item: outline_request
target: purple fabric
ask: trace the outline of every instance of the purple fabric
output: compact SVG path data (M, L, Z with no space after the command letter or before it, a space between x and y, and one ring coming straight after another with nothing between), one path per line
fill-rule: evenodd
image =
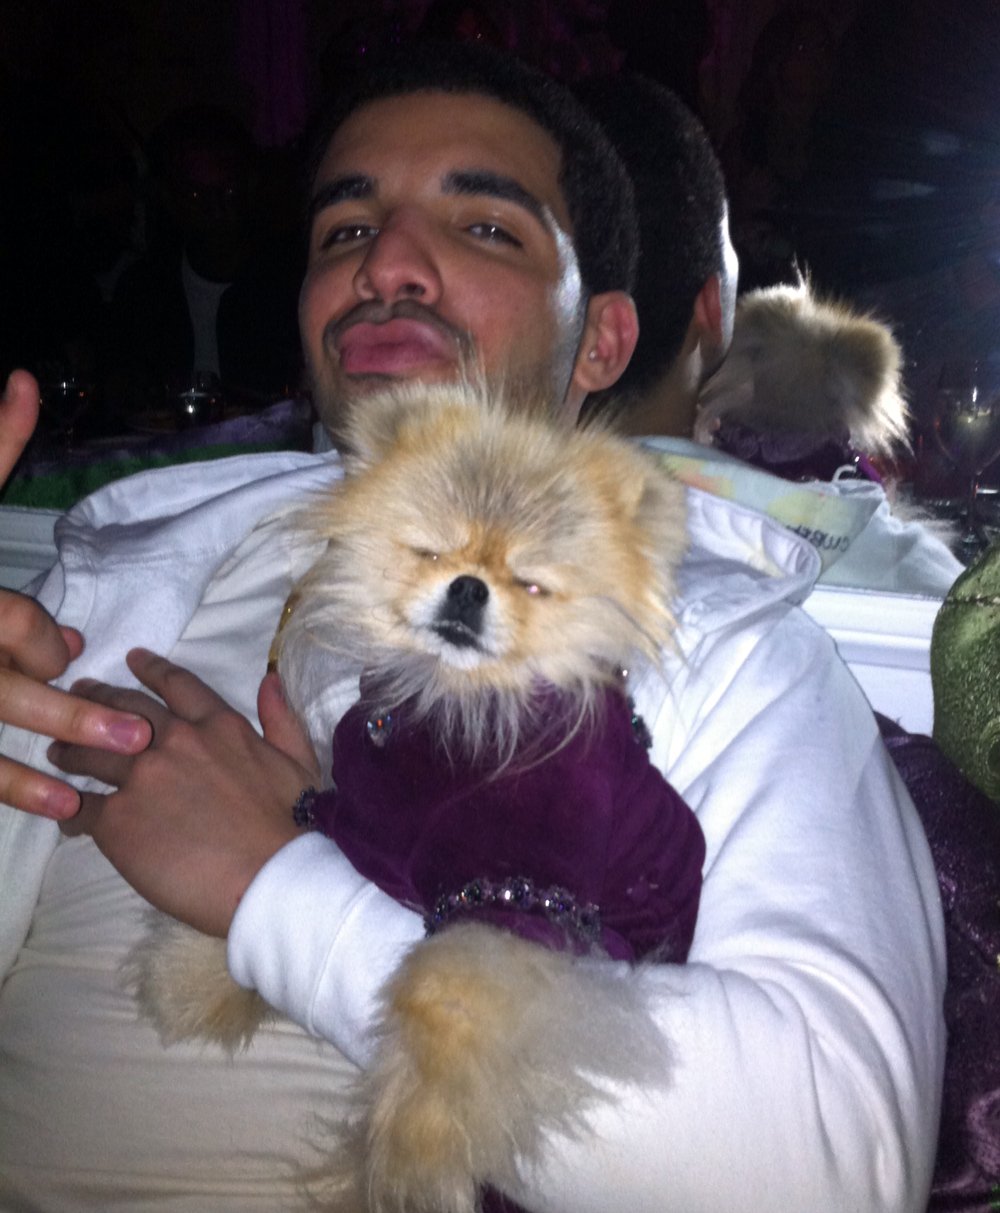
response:
M882 478L869 459L852 447L846 434L841 437L804 432L759 431L729 419L723 419L713 437L713 446L755 467L791 481L821 480L830 482L838 470L846 466L853 467L857 477L881 483Z
M994 1211L1000 1206L1000 807L971 785L928 736L911 734L880 716L881 733L921 816L934 858L944 908L948 961L944 1012L948 1034L941 1126L929 1213L962 1210Z
M439 750L433 719L415 724L404 705L393 713L393 728L384 746L373 745L366 726L375 702L368 694L340 722L333 738L333 768L336 790L318 796L312 807L317 826L335 840L358 870L402 903L429 913L437 899L476 879L529 878L536 887L563 886L581 903L597 904L601 918L600 944L611 957L684 961L691 942L700 894L705 844L695 815L655 768L637 737L626 699L614 689L605 694L598 726L581 731L559 749L573 705L545 690L542 735L531 739L534 752L548 757L492 778L489 758L476 766L450 761ZM550 946L572 946L544 917L484 908L477 916Z

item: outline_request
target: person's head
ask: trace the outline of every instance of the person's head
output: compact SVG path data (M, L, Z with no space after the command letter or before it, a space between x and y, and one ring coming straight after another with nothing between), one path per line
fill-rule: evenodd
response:
M737 281L737 260L730 241L727 198L721 166L704 129L693 113L666 87L638 75L621 75L583 83L577 94L605 128L630 173L634 186L641 252L634 295L641 327L636 352L613 392L628 404L625 416L669 381L678 405L678 415L664 421L676 431L690 429L697 386L720 364L731 340Z
M150 138L149 151L151 175L166 209L194 268L207 277L223 280L233 275L246 255L254 217L255 188L257 183L257 150L247 130L235 115L218 106L194 105L171 114Z
M574 421L585 396L617 380L635 346L637 322L629 293L637 255L632 189L619 159L598 126L561 86L497 51L482 46L422 44L406 48L345 88L319 132L312 179L308 267L300 299L300 326L316 406L324 423L335 433L344 403L392 379L441 380L469 371L501 380L515 396L520 385L546 385L568 419Z

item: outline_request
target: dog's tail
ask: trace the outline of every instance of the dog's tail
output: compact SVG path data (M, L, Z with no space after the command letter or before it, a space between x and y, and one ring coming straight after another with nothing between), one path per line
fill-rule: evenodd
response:
M539 1160L546 1135L554 1132L573 1135L584 1125L588 1111L624 1082L660 1086L669 1080L669 1052L645 1002L644 987L626 967L575 959L482 925L463 923L417 945L385 989L377 1062L361 1082L357 1117L331 1187L335 1206L365 1208L377 1213L475 1213L484 1184L516 1192L523 1173Z

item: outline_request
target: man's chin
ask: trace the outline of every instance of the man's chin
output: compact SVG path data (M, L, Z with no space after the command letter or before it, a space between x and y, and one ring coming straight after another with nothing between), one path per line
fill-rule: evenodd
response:
M336 442L348 411L356 404L396 384L419 382L430 384L457 381L465 374L473 376L486 373L449 362L436 362L402 373L368 373L337 376L324 384L313 384L312 395L316 414ZM502 391L505 400L514 410L545 415L575 425L578 406L567 411L565 406L566 392L552 387L550 367L541 367L513 372L508 369L503 374L490 377L495 387Z
M354 405L397 384L420 382L429 384L454 381L460 377L460 368L453 363L437 362L395 373L375 372L338 376L335 381L322 384L313 383L312 394L314 410L326 429L335 437L348 409Z
M386 390L396 384L425 383L432 384L456 381L460 376L460 368L453 362L434 361L429 363L415 364L391 372L373 370L341 376L333 393L336 398L348 404Z

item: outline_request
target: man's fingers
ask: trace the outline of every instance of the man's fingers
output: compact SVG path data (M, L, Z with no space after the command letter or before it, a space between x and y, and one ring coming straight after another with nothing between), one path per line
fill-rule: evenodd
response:
M115 710L86 698L50 687L12 671L0 671L0 720L58 740L125 753L135 753L149 745L152 734L150 722L137 712Z
M12 591L0 591L0 627L6 664L35 679L48 681L62 674L71 660L82 648L82 640L69 629L61 629L41 606L29 597Z
M0 398L0 484L5 482L31 436L37 422L39 407L39 395L37 381L26 371L13 371L8 379L3 394Z
M83 637L77 629L61 625L59 625L59 630L72 662L82 654L84 646Z
M229 709L229 704L193 673L145 649L138 648L130 651L126 657L128 667L141 683L155 693L178 716L190 722L195 722L221 709Z
M126 781L131 768L132 756L114 753L87 746L74 745L62 742L53 742L46 751L50 762L66 774L91 777L111 786L119 786Z
M80 796L76 790L50 776L33 770L11 760L0 760L0 802L33 814L63 820L75 814L80 806Z
M318 780L319 772L315 754L308 736L285 700L278 673L272 671L266 674L259 688L257 702L258 715L265 740L304 767L314 772Z
M84 701L153 722L155 716L164 711L163 706L159 701L143 691L109 684L88 678L81 678L72 684L70 690L73 695Z
M84 793L80 798L80 806L78 811L75 815L64 820L60 821L60 830L66 837L74 837L85 834L92 834L107 797L97 793Z

